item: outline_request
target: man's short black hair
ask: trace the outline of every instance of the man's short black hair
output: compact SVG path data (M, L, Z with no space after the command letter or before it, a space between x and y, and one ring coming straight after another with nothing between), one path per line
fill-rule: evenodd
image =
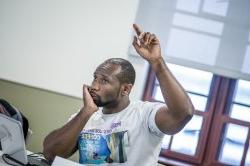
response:
M134 85L135 79L136 73L135 75L135 70L132 64L127 60L120 58L111 58L107 60L102 64L110 64L119 65L121 68L121 72L116 75L118 79L120 82L121 83L128 83Z

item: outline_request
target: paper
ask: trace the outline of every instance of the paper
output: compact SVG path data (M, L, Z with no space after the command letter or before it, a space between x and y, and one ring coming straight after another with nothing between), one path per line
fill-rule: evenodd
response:
M64 158L57 156L56 157L54 161L53 160L52 166L85 166L81 164L80 164Z

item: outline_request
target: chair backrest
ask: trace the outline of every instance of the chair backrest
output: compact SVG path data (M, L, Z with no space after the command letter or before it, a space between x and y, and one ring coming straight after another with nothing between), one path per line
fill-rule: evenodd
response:
M26 140L28 132L29 127L29 123L27 118L16 108L9 103L5 100L4 99L0 99L0 103L5 109L8 113L10 117L21 122L23 130L24 135L24 139Z

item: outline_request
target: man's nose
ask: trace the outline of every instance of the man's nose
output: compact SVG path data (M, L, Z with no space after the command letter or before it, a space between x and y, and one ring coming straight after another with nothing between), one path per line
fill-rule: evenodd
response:
M91 85L91 89L97 91L100 89L99 83L97 81L93 81Z

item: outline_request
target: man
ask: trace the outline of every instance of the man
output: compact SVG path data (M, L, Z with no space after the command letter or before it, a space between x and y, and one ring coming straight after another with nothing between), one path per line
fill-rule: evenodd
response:
M148 32L143 33L137 25L133 25L135 31L138 37L134 36L133 46L141 57L148 61L160 84L161 90L166 104L146 102L139 101L135 102L130 101L129 96L135 80L135 72L133 67L128 61L118 58L112 58L107 60L98 67L94 74L94 79L90 87L83 85L83 101L84 105L78 113L65 125L61 128L54 131L47 136L44 141L44 154L47 159L52 161L56 155L64 157L70 157L78 148L80 155L80 163L85 164L96 164L113 165L139 166L151 166L157 164L158 157L160 150L161 140L165 134L174 134L181 130L192 117L194 109L192 104L187 94L171 73L163 60L159 41L155 35Z

